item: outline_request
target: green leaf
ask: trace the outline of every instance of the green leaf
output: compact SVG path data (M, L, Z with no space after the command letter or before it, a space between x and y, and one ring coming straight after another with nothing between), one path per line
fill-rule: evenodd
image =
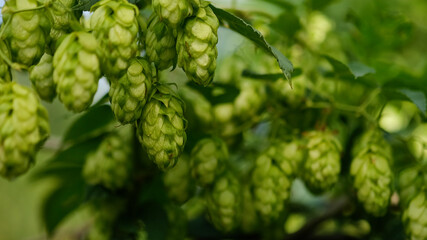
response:
M253 72L250 70L246 69L242 71L242 76L245 77L258 80L261 80L274 81L284 77L282 73L265 74L261 74ZM295 68L293 73L293 77L296 77L302 74L302 69L300 68Z
M292 39L296 33L300 30L302 26L300 22L299 17L295 15L296 14L292 11L286 11L280 15L270 24L273 29L290 39Z
M242 19L224 10L217 8L212 5L210 5L211 8L219 19L220 19L225 26L242 35L255 43L256 45L275 57L282 71L285 76L289 81L292 86L291 77L293 70L293 66L289 59L284 56L281 52L267 42L262 34L257 30L247 23Z
M72 10L81 11L89 11L92 6L100 0L79 0L77 5L75 5L72 9Z
M63 141L64 143L81 141L93 137L98 136L110 128L112 123L114 122L114 115L111 110L111 107L107 105L100 105L102 106L91 108L85 113L71 125L64 136Z
M418 107L420 111L424 114L426 113L427 109L427 102L426 95L424 92L415 90L406 89L402 89L399 91L403 94Z
M355 79L362 77L368 74L372 74L376 73L375 69L374 69L363 64L359 62L350 62L348 65L349 68L352 74L354 75Z
M222 103L233 102L240 92L240 90L233 84L228 84L214 83L208 86L209 87L204 87L197 84L192 81L191 81L187 83L188 86L196 90L200 93L213 105L214 105Z
M331 65L333 68L333 72L328 74L332 77L334 77L340 80L349 81L355 83L360 83L369 86L375 86L375 82L371 82L364 78L362 78L371 73L375 73L375 70L361 63L352 62L351 65L347 65L336 59L326 55L322 55ZM356 80L358 81L353 81Z

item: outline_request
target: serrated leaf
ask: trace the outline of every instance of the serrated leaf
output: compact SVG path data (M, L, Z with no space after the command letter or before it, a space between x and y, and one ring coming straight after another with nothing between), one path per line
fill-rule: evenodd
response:
M427 112L427 99L425 93L421 91L412 90L408 89L402 89L399 91L403 94L418 107L420 111L424 114Z
M340 80L350 81L354 83L360 83L369 86L375 86L375 82L370 82L363 78L365 76L368 74L376 72L375 71L375 70L363 64L359 63L353 63L352 62L351 67L334 58L327 55L322 55L331 65L333 67L333 71L334 72L330 73L331 77L334 77Z
M283 78L283 74L281 73L265 74L261 74L253 72L250 70L246 69L242 71L242 76L245 77L253 79L260 80L275 81L281 78ZM293 77L296 77L302 74L302 69L300 68L295 68L293 73Z
M289 59L284 56L281 52L267 42L262 34L257 30L240 18L222 9L217 8L210 4L209 5L218 18L225 24L225 26L247 38L253 42L268 53L275 57L284 75L289 81L290 85L292 85L291 78L293 70L293 66Z

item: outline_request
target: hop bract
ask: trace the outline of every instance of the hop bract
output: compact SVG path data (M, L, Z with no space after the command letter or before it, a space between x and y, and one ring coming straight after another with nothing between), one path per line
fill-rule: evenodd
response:
M56 52L53 59L53 64L54 68L53 77L54 82L57 86L56 89L59 98L70 111L80 112L88 108L92 102L95 93L97 89L100 73L98 56L96 52L98 45L97 41L91 34L83 32L73 32L66 37L61 43Z
M195 16L185 21L183 29L179 31L177 43L178 61L178 65L184 69L188 78L189 79L201 85L206 86L212 81L216 67L217 49L216 45L218 41L217 30L219 26L219 22L216 16L210 8L205 2L198 10Z
M110 96L111 107L118 121L125 124L134 122L140 118L142 113L143 108L150 94L153 82L151 64L142 58L132 58L126 73L117 81L112 81L109 94Z
M416 196L421 188L427 184L427 175L420 166L411 166L400 173L398 181L399 189L399 196L403 207L407 206L410 201Z
M16 177L26 172L34 162L34 158L37 150L47 138L50 131L46 109L41 105L37 96L33 91L14 82L0 83L0 175L6 178L11 179Z
M160 169L164 170L173 167L176 163L183 150L187 137L185 131L186 125L187 123L183 116L184 110L184 103L167 85L160 85L156 87L156 92L147 103L143 110L141 118L137 124L138 133L140 141L146 149L150 159L154 161Z
M38 64L31 67L29 71L30 73L30 79L34 87L41 99L51 102L55 98L56 94L56 86L53 80L53 65L52 61L53 57L49 54L45 53Z
M408 207L404 211L402 216L402 220L404 224L406 232L411 240L418 240L427 239L427 190L423 189L410 201Z
M132 58L138 56L138 48L137 41L138 27L137 16L140 14L138 8L133 4L128 3L126 0L103 0L98 2L91 7L93 14L90 19L90 26L94 34L100 43L102 55L102 72L113 81L122 76L128 66L128 61Z
M10 67L9 66L1 57L0 59L0 83L5 82L7 82L11 81ZM0 51L2 51L5 56L9 59L11 59L11 54L8 47L2 39L0 39Z
M153 0L152 5L155 11L160 18L161 21L165 21L171 29L178 29L181 24L183 23L184 19L192 15L193 9L191 5L189 0Z

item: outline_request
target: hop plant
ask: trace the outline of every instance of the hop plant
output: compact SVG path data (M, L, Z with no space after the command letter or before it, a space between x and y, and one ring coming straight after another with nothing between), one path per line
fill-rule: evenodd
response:
M25 1L15 0L6 1L6 5L2 8L3 16L3 23L11 23L4 25L6 33L6 38L11 48L12 58L13 61L24 65L28 67L38 62L44 53L45 48L48 43L48 36L50 28L50 22L45 13L44 9L27 10L24 12L13 13L20 10L36 8L40 6L36 0L29 0Z
M48 117L46 109L42 106L35 93L29 89L14 82L0 83L0 175L6 178L11 179L16 177L26 172L34 162L35 153L47 138L49 134L50 130L48 122Z
M384 140L384 139L379 136L380 132L378 131L373 132L371 131L360 139L363 143L358 143L364 145L356 155L351 164L350 169L350 173L354 178L354 186L357 190L358 200L362 202L364 207L367 212L375 216L381 216L386 213L391 194L392 173L389 164L391 157L391 153L385 150L390 148Z
M148 26L146 33L145 46L146 44L146 52L148 59L156 65L157 69L162 70L166 69L172 66L176 60L177 55L176 52L176 37L174 36L172 28L168 27L164 22L160 21L158 16L155 14L153 14L149 21Z
M408 207L403 211L402 220L404 224L405 228L407 234L411 240L418 240L427 239L427 192L424 188L423 190L419 191L415 197L410 201Z
M238 219L239 219L240 212L239 212L241 201L241 189L239 181L231 173L227 172L222 176L219 177L208 191L206 197L207 208L209 215L210 219L214 225L217 229L224 232L228 232L235 228L239 223Z
M265 89L263 85L258 83L248 81L242 83L241 89L239 94L234 102L234 107L236 116L242 119L246 119L257 115L258 112L261 108L264 102L265 98Z
M307 147L307 157L302 168L302 177L308 189L314 193L320 193L332 188L338 180L341 166L340 157L341 145L336 136L332 132L325 130L327 131L314 131L305 135L308 140Z
M103 0L98 2L91 7L91 11L93 14L90 19L90 26L95 36L100 43L102 60L102 70L111 80L115 80L120 77L121 77L128 67L129 61L132 58L138 55L137 35L139 30L137 19L139 12L138 8L133 4L128 3L126 0Z
M52 49L56 49L56 43L63 37L72 31L72 22L76 20L74 12L70 9L76 4L77 0L59 0L57 1L52 1L52 2L47 9L49 13L52 23L49 35L53 43Z
M113 81L111 85L109 94L110 96L111 107L118 121L124 124L134 122L140 118L142 113L143 108L150 94L153 82L151 64L142 58L132 58L126 73L117 81Z
M186 18L192 15L193 11L192 5L189 0L153 0L152 5L155 11L159 17L161 21L165 21L168 26L173 29L178 29L183 22Z
M95 92L96 92L100 75L98 56L96 52L98 45L97 41L91 34L83 32L73 32L64 39L58 48L53 58L53 65L54 69L53 76L53 80L56 85L56 89L59 98L70 111L80 112L88 108L92 102Z
M0 59L0 83L5 82L10 82L11 80L10 68L8 64L1 58ZM0 50L4 55L6 57L9 59L11 59L11 54L5 42L1 39L0 40Z
M210 8L207 2L204 2L198 10L195 16L186 20L183 29L179 31L177 43L178 61L178 65L183 68L188 78L189 79L201 85L206 86L212 81L216 67L217 50L216 45L218 41L217 30L219 26L219 22L216 16Z
M155 162L160 169L165 170L173 167L176 163L183 150L187 137L185 131L186 125L187 123L183 115L184 109L184 103L167 85L160 85L156 87L156 92L150 99L144 108L140 120L138 120L137 125L139 139L141 143L146 149L150 159Z
M403 206L407 206L410 200L412 200L417 194L421 188L427 184L427 174L423 170L422 166L413 166L408 168L407 168L400 173L398 181L400 197Z
M168 195L171 199L178 203L183 203L187 201L191 197L194 190L195 190L195 186L190 173L190 161L188 155L182 154L179 159L175 167L166 171L163 177L163 181Z
M42 99L50 102L54 99L56 95L55 84L53 80L53 65L52 61L53 57L49 54L45 53L38 64L31 67L29 71L30 75L29 77L36 91L40 97Z
M264 222L268 222L273 219L277 218L283 209L284 202L289 198L291 185L294 178L294 169L291 162L287 159L282 157L278 151L278 146L273 145L257 158L252 175L252 181L255 207Z
M101 143L95 152L89 154L83 168L83 176L88 183L93 185L100 184L108 188L113 190L124 187L130 177L132 166L131 153L132 155L131 142L131 132L132 128L130 126L126 126L108 135Z
M218 175L220 174L224 168L224 163L228 158L228 152L227 148L225 144L221 139L217 138L206 138L197 142L197 143L192 150L191 155L191 171L192 175L196 181L196 183L202 186L207 186L213 183Z

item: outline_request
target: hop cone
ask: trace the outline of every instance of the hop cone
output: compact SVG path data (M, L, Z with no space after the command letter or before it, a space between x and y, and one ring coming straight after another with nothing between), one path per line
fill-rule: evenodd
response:
M153 82L152 75L152 70L149 62L142 58L133 58L130 62L126 73L117 81L113 81L111 85L109 94L110 96L111 107L118 121L124 124L134 122L141 117L142 111L149 96Z
M227 148L225 144L221 139L215 138L206 138L201 140L196 144L192 150L191 155L191 171L192 175L198 184L202 186L207 186L213 183L217 176L217 175L221 173L224 167L223 164L228 158L228 152Z
M183 150L186 140L185 128L187 123L183 116L183 111L184 103L170 88L164 85L157 86L156 92L147 103L143 110L141 118L137 123L138 133L140 141L145 148L151 160L155 162L160 169L165 170L174 166Z
M196 16L195 16L186 20L183 30L179 31L177 43L178 61L179 66L183 68L188 78L193 81L201 85L207 86L212 81L216 67L217 50L216 45L218 41L217 34L219 23L217 18L208 5L205 4L198 9Z
M88 183L93 185L100 184L112 190L123 187L129 179L132 167L131 148L131 127L126 126L116 132L114 132L107 136L101 143L97 150L89 155L86 160L83 170L83 176Z
M91 7L93 14L90 19L90 25L94 34L100 43L102 54L102 70L106 75L108 77L115 79L121 77L126 70L130 59L138 55L138 49L137 40L138 28L137 16L140 14L138 8L133 4L128 3L126 0L101 0Z
M176 39L171 28L167 26L164 22L160 21L158 16L154 13L148 24L148 29L147 29L145 42L146 48L146 53L150 61L155 63L157 69L162 70L166 69L173 65L177 55L176 52Z
M53 58L53 65L54 69L53 76L54 83L57 85L56 90L60 99L68 109L76 112L80 112L88 108L92 102L95 93L97 89L98 81L100 76L99 63L98 57L96 53L98 46L96 39L91 34L83 32L73 32L64 39L58 48Z
M406 232L409 238L407 239L416 240L423 240L427 239L427 192L424 188L423 190L418 192L416 196L410 201L408 207L404 211L402 216L402 220L404 224Z
M193 14L193 9L191 5L189 0L153 0L152 5L155 11L159 17L161 21L165 21L166 24L173 29L178 29L185 19Z
M419 189L426 185L427 183L427 175L420 166L414 166L406 169L401 172L398 180L400 199L403 204L403 206L407 206L410 200L411 200L416 196L419 191Z
M364 207L367 212L375 216L381 216L386 213L390 198L391 192L392 173L389 164L391 157L390 152L387 152L383 149L388 149L387 143L381 138L376 137L377 133L374 135L369 135L370 138L362 137L359 144L365 145L355 156L350 167L350 173L354 178L354 186L357 190L358 200L362 202Z
M266 223L273 219L277 218L283 209L284 202L289 198L291 185L294 178L294 170L290 161L280 156L277 146L273 145L264 153L257 158L252 175L252 181L255 207L262 218Z
M327 131L313 131L305 136L309 139L307 145L308 150L307 153L307 157L303 165L302 173L302 177L308 189L314 193L320 193L332 188L338 180L340 169L340 158L341 144L331 132Z
M258 112L261 108L264 102L265 96L265 89L262 83L261 84L248 81L245 81L242 85L239 95L235 98L234 104L235 114L242 119L245 120L251 117L256 116Z
M190 162L189 157L185 155L181 155L175 167L167 171L164 175L163 180L168 196L173 200L178 203L183 203L187 201L192 195L195 186L191 177L190 170Z
M29 73L30 71L30 79L35 89L38 94L43 100L51 102L55 98L56 94L55 88L56 88L55 84L53 81L53 65L52 61L53 57L49 54L45 53L38 64L31 67Z
M37 10L32 10L16 13L11 15L9 11L13 11L25 9L35 8L39 6L38 2L34 0L23 1L21 0L11 0L6 2L6 6L2 9L3 15L3 24L10 20L10 24L6 25L6 37L11 49L12 56L12 60L28 67L38 62L44 53L48 40L48 36L50 28L50 22L43 9Z
M209 215L210 219L216 228L221 231L226 232L230 231L234 228L239 224L238 220L240 215L239 211L241 202L241 188L239 182L231 173L227 173L217 179L211 189L208 190L206 197L207 208Z
M242 229L244 233L251 233L255 232L258 228L259 224L259 221L256 208L255 205L254 197L251 191L250 186L251 185L245 185L244 187L243 185L242 196L242 203L241 210L242 208L241 214L242 212L241 223L241 229Z
M11 77L9 65L1 58L0 59L0 83L5 82L9 82L11 81ZM5 56L9 59L11 59L11 54L8 47L2 39L0 39L0 51L2 51Z
M71 28L72 21L74 21L76 17L71 9L75 5L77 1L75 0L58 0L56 1L52 1L51 5L49 6L48 11L52 20L52 24L50 32L50 37L54 44L68 33L72 32L72 26ZM53 46L53 49L56 49L56 46Z
M47 138L50 130L48 120L47 111L40 103L35 93L29 89L13 82L7 83L0 83L0 174L4 177L9 179L14 178L26 172L33 163L35 154L38 147L42 145Z

